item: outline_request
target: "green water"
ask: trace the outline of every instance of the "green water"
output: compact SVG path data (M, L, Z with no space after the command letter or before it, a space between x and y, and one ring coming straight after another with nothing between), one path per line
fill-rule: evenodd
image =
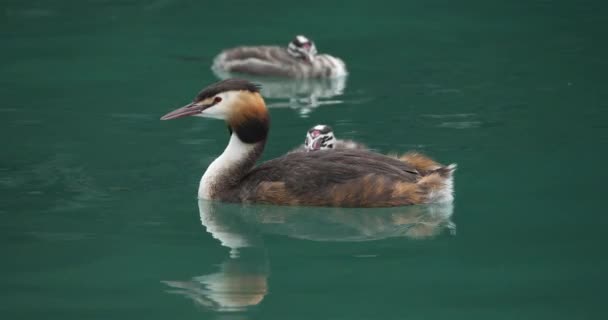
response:
M606 5L600 1L459 1L330 2L153 0L147 1L12 1L0 3L0 97L0 253L0 318L5 319L533 319L600 319L604 313L607 280L605 187L608 128ZM358 140L382 152L418 149L445 163L457 163L454 207L368 210L285 208L198 203L195 192L204 169L227 143L226 129L221 122L194 118L163 122L158 117L190 100L200 88L217 80L209 69L211 58L223 48L241 44L285 44L298 32L314 38L320 51L344 58L351 73L342 94L321 98L318 108L298 108L286 98L268 100L273 123L264 159L275 158L303 141L306 129L319 122L332 125L340 137Z

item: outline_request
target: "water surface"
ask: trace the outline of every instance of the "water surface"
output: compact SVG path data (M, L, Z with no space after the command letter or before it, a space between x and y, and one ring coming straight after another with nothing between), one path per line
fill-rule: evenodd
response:
M233 319L598 319L603 315L606 279L604 180L608 173L605 163L608 138L606 77L605 4L600 1L414 1L329 3L325 1L206 2L181 0L131 1L5 1L0 5L2 45L0 52L0 143L0 247L3 257L0 267L0 313L4 319L64 318ZM314 38L320 51L344 58L351 72L345 82L312 100L279 95L268 98L273 124L263 159L275 158L302 142L307 129L318 122L332 125L339 137L358 140L382 152L420 150L445 163L458 163L455 203L449 209L409 208L403 211L249 207L215 204L207 211L195 198L200 175L228 141L223 123L195 118L161 122L158 117L190 100L200 88L218 79L209 68L213 56L224 48L242 44L285 44L298 32Z

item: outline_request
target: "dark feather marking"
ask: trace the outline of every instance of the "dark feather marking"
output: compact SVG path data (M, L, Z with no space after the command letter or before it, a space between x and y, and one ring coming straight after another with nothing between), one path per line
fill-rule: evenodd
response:
M241 90L253 92L260 92L260 86L243 79L227 79L222 81L217 82L207 87L200 91L194 101L200 101L226 91Z
M257 118L253 118L248 118L237 126L233 128L240 140L246 143L254 143L266 140L269 129L269 117Z

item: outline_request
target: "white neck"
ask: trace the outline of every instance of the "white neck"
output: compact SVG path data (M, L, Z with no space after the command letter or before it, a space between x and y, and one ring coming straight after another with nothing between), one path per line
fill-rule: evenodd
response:
M230 185L237 182L240 176L230 176L238 173L231 170L236 168L241 165L245 164L255 150L257 144L248 144L241 141L235 133L233 133L226 148L222 154L211 163L205 172L199 184L198 197L204 199L212 199L217 198L213 190L222 185Z

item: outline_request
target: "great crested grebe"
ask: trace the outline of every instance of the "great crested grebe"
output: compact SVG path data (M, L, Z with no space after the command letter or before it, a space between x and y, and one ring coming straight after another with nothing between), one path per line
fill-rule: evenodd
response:
M291 152L306 152L333 149L368 149L367 145L351 140L342 140L336 138L333 130L330 126L322 124L318 124L308 130L305 139L304 145ZM431 173L446 166L436 162L427 156L418 152L411 151L401 155L389 154L388 156L399 160L411 166L423 175Z
M218 55L214 60L212 67L213 71L247 74L252 75L297 78L329 78L345 76L347 74L345 63L340 59L327 54L318 54L315 44L304 36L298 35L288 44L287 48L276 46L243 46L225 50Z
M202 90L190 104L166 114L161 119L166 120L189 116L196 116L221 119L227 123L230 133L230 140L224 152L209 165L200 182L198 194L200 198L230 202L259 203L286 205L353 207L386 207L451 201L453 197L453 166L443 167L425 175L400 160L366 150L326 150L314 152L293 152L263 163L254 168L255 163L262 153L266 143L269 127L269 116L263 99L257 86L245 80L231 79L215 83Z

